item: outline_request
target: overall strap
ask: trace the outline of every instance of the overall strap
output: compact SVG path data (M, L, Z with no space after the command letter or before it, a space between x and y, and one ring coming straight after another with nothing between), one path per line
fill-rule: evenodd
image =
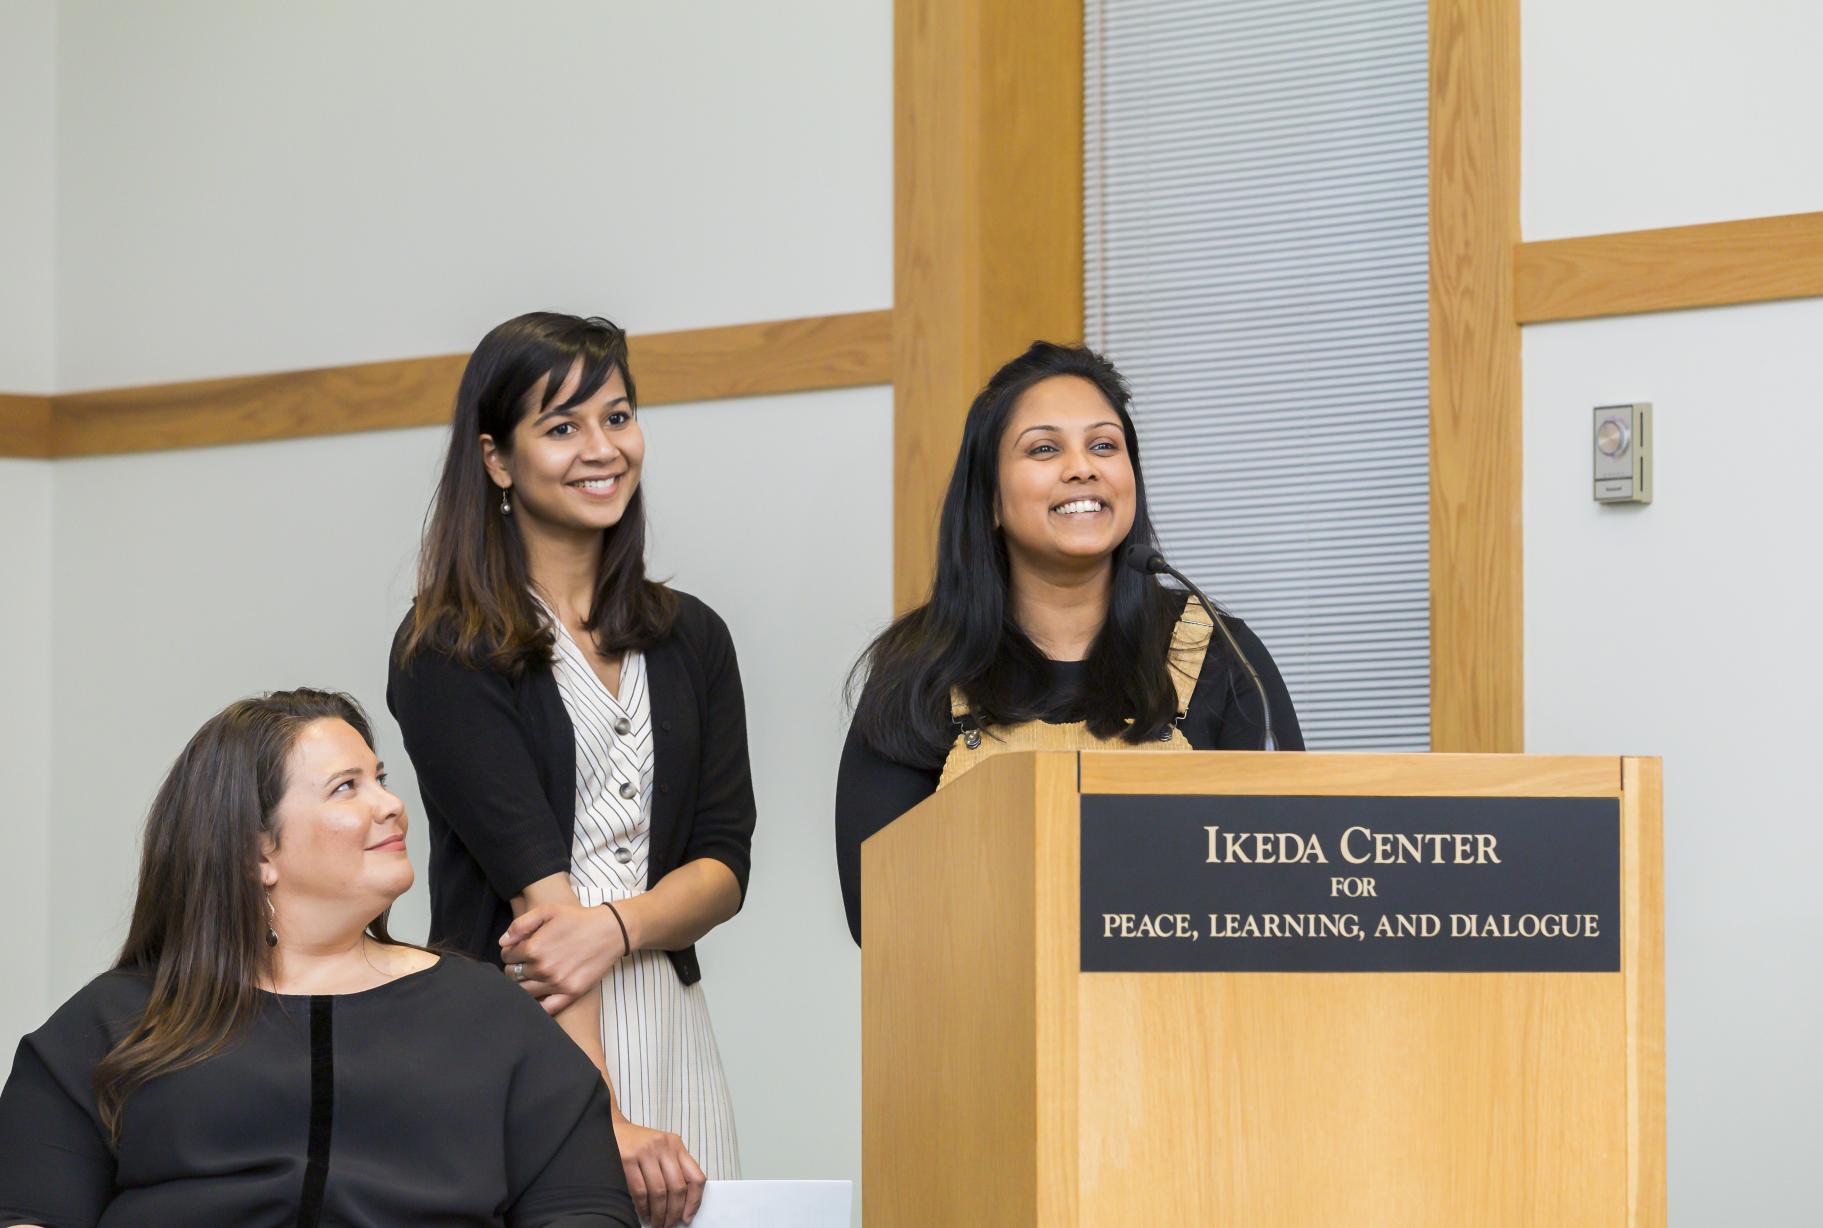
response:
M950 694L951 721L969 750L977 749L981 745L982 736L979 725L972 714L965 696L960 687L952 687Z
M1208 611L1195 596L1191 595L1187 599L1183 612L1174 628L1168 656L1168 664L1177 697L1177 718L1180 723L1187 715L1191 697L1201 674L1208 648L1214 633L1214 622Z

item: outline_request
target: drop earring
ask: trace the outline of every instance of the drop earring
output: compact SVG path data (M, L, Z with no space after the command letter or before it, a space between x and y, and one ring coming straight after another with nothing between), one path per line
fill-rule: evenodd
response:
M269 890L265 894L269 917L266 932L266 945L270 948L275 948L278 944L278 937L275 927L276 912L271 900Z
M502 515L511 515L512 511L507 488L502 488L500 495L500 510Z

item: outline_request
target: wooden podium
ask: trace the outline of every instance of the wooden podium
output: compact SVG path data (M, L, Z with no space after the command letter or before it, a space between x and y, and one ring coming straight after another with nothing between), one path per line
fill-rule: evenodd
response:
M1094 1228L1185 1224L1215 1228L1506 1228L1512 1226L1660 1228L1665 1222L1661 788L1656 758L1164 752L1015 752L991 758L867 841L863 849L863 1196L865 1228ZM1599 798L1619 801L1618 972L1082 972L1082 800L1100 795L1319 798Z

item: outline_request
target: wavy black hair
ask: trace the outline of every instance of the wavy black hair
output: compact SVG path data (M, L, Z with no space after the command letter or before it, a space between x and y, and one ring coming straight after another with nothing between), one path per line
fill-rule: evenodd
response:
M1153 577L1119 565L1120 553L1135 542L1155 547L1127 385L1112 363L1090 349L1040 341L997 371L971 404L941 513L936 573L928 601L895 620L867 649L851 674L851 689L864 677L855 711L856 732L875 751L899 762L929 766L941 763L955 737L948 696L952 687L962 688L974 717L984 726L1009 725L1037 718L1047 686L1048 660L1019 626L1011 611L1007 549L994 519L1001 439L1021 395L1043 380L1067 375L1093 383L1119 418L1135 478L1135 515L1131 529L1107 563L1114 575L1108 617L1090 649L1080 701L1081 715L1092 733L1138 744L1158 737L1176 714L1176 698L1168 667L1170 635L1181 600Z

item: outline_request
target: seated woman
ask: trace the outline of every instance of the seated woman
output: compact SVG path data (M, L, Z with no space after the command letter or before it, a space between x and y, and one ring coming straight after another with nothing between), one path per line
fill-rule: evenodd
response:
M602 1228L635 1225L602 1082L536 1003L489 966L396 943L387 936L387 909L412 883L402 802L388 791L365 714L346 696L300 689L237 702L204 724L181 753L150 808L131 930L116 967L89 983L21 1044L0 1101L0 1226L250 1228L339 1224Z
M899 618L875 640L856 669L866 676L840 764L836 803L837 864L851 933L860 943L860 848L862 841L971 766L994 753L1023 749L1259 749L1264 735L1260 690L1200 602L1121 562L1128 546L1154 546L1126 385L1111 363L1088 350L1040 342L997 372L972 404L941 514L936 575L928 602ZM1271 727L1278 749L1301 750L1304 746L1290 698L1264 644L1237 619L1227 618L1232 638L1270 697Z

